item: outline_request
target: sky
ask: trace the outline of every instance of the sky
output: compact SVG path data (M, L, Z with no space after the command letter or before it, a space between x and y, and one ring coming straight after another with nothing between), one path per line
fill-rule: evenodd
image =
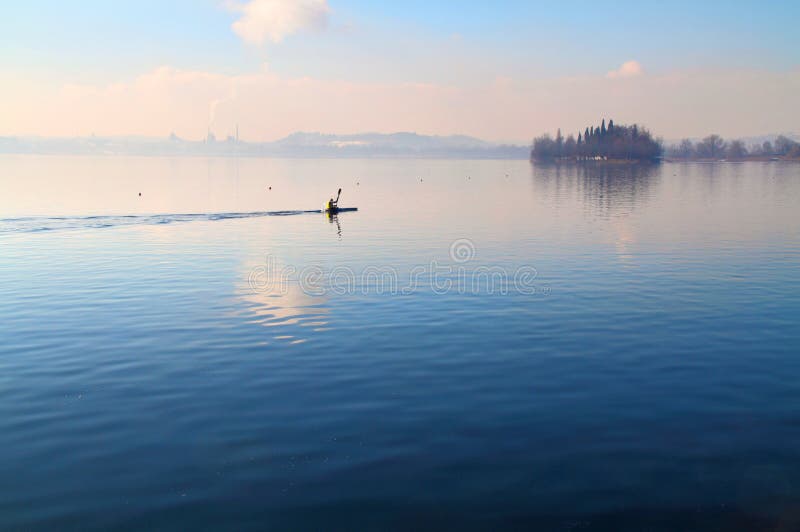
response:
M9 0L0 9L0 135L41 136L131 135L203 138L209 129L219 137L233 133L238 124L243 140L272 141L299 130L338 133L413 131L433 135L464 134L501 142L526 142L544 132L576 132L607 117L618 123L638 122L664 138L699 137L714 132L730 137L800 131L800 31L800 2L792 1L576 1L572 2L491 1L239 0Z

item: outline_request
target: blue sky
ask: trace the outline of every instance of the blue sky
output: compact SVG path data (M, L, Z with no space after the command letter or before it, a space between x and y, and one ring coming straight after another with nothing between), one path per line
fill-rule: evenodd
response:
M800 66L800 37L796 29L800 16L800 2L713 1L709 2L598 1L550 2L452 2L409 0L402 2L368 2L360 0L298 0L327 6L324 28L296 28L276 43L268 38L262 43L249 42L231 28L244 12L231 7L234 0L197 0L79 1L31 0L4 5L0 19L0 60L4 66L3 80L21 80L44 92L71 84L100 86L130 82L160 67L235 77L262 71L266 63L270 72L288 79L304 78L370 84L436 84L470 89L500 78L526 82L592 76L602 77L626 61L636 60L648 75L667 75L678 72L766 72L771 75L797 71ZM291 6L292 0L258 0L264 2Z
M409 0L402 2L331 1L333 30L324 35L294 36L263 51L247 49L229 28L236 15L225 9L222 0L59 1L31 0L6 6L0 23L3 63L30 70L77 70L82 76L111 77L164 64L228 72L245 71L272 56L276 65L294 74L331 76L335 70L325 65L329 60L368 56L364 49L376 47L393 51L383 41L387 35L394 36L396 48L410 49L409 59L455 35L467 46L482 50L488 58L507 68L529 67L532 75L578 74L603 71L632 56L656 69L704 66L785 69L800 64L800 2L650 2L646 1L596 2L452 2ZM431 81L429 72L413 73L403 73L407 81ZM358 65L348 65L344 70L360 76ZM299 66L293 59L303 58Z

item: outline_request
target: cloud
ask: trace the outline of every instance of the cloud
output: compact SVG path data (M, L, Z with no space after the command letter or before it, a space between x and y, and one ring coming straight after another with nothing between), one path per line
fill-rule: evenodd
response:
M229 9L241 13L241 17L232 24L232 28L244 41L255 44L262 44L267 40L278 43L286 37L303 30L322 30L327 26L330 13L330 9L326 0L251 0L243 4L237 3L229 3Z
M602 76L570 78L533 79L500 77L462 86L424 83L376 83L284 76L265 68L237 75L161 67L129 81L104 85L80 84L50 88L36 81L0 75L0 102L13 102L5 107L0 103L0 135L70 136L91 134L165 136L173 131L183 138L203 138L209 125L217 135L233 134L238 123L242 137L248 140L273 140L298 130L336 133L414 131L430 134L462 133L487 139L525 141L545 131L577 132L605 117L620 123L639 122L665 138L698 137L715 131L727 137L794 130L800 118L800 106L786 106L800 91L800 70L779 72L718 70L684 71L628 78L624 84Z
M642 66L638 61L632 60L624 63L617 69L607 73L607 77L611 79L624 78L631 78L640 76L645 72Z

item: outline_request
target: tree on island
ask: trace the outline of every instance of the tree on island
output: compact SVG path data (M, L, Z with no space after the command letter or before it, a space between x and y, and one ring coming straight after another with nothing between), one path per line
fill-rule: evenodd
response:
M579 132L577 142L572 134L565 141L560 128L555 139L546 134L534 140L530 158L541 161L584 160L630 160L641 161L658 159L663 153L662 142L653 138L649 131L635 124L631 126L617 125L610 119L607 128L605 118L599 127L591 126L584 129L583 136Z

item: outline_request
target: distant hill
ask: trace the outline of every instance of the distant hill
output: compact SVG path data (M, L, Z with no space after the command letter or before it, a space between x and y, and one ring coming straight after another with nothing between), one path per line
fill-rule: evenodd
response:
M527 158L527 147L521 146L499 145L475 138L461 135L445 136L429 136L406 132L401 132L389 134L369 133L345 135L299 132L264 146L269 150L289 156L324 157L411 157L434 158Z
M524 159L528 157L528 146L496 144L464 135L440 136L430 136L407 132L401 132L388 134L370 133L339 135L310 132L297 132L277 141L260 143L242 141L231 137L220 141L210 135L208 139L201 141L184 140L172 135L166 138L117 137L46 138L0 137L0 153L75 154L119 155L145 155L166 156L171 155L280 157L335 158L461 158L500 159L505 158Z

